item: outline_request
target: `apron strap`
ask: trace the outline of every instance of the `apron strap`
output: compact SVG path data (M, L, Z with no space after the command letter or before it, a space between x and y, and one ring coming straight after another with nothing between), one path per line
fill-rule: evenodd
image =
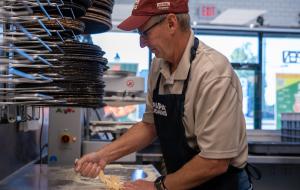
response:
M160 73L157 81L156 86L153 92L153 94L154 94L158 95L159 93L159 86L161 78L161 73Z
M196 56L196 54L199 44L199 40L196 36L194 39L194 43L190 51L190 69L189 69L187 77L185 81L184 82L183 91L182 89L183 101L182 99L183 105L181 105L181 117L185 116L184 115L184 108L185 96L187 89L190 76L190 74L192 63Z
M199 40L196 36L194 39L194 43L190 51L190 63L191 65L194 59L195 59L197 50L199 45ZM191 69L189 69L187 79L185 80L183 89L182 94L185 95L187 88L189 80L190 74Z

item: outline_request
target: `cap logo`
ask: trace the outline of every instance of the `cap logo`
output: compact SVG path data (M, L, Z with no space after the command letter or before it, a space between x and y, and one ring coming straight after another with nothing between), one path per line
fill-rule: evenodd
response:
M134 5L134 9L137 9L140 2L140 0L136 0Z
M168 2L159 2L161 3L157 3L157 9L162 10L168 10L170 8L170 4L172 3Z

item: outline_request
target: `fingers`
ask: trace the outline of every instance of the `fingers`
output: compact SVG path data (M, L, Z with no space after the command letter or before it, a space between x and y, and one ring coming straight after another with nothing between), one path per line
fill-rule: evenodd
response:
M83 163L81 171L80 169L80 174L83 176L93 178L97 177L100 171L100 166L99 168L98 164L91 162L85 162L86 163Z
M84 162L82 165L82 170L81 168L80 174L83 176L88 177L89 169L90 168L92 167L90 165L93 163L89 162Z
M76 172L80 172L80 171L82 168L82 164L85 163L86 159L85 155L84 157L83 157L80 159L76 159L75 162L75 170Z
M94 178L97 177L101 169L105 169L104 168L106 164L106 161L102 159L98 158L97 154L95 153L91 153L84 156L80 159L79 160L75 160L75 171L81 174L82 176Z
M93 164L92 163L88 169L87 177L89 177L94 178L98 176L100 171L100 166L99 168L98 164L94 163Z
M127 182L123 184L122 189L123 190L132 190L137 189L137 187L134 183L130 182Z

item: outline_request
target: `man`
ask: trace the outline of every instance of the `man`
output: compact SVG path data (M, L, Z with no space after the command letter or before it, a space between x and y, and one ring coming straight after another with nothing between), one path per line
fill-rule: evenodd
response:
M246 163L248 150L247 146L245 120L242 111L242 90L238 78L227 59L222 55L195 38L190 26L188 10L188 0L140 0L135 3L132 15L120 24L119 28L128 31L137 29L140 35L140 47L148 47L155 55L149 75L148 84L147 106L142 121L133 126L128 132L115 141L96 152L84 156L77 163L75 170L85 176L96 177L100 170L104 168L106 164L127 154L141 149L149 144L157 137L160 141L168 175L159 177L154 183L141 180L124 183L124 189L157 190L166 189L170 190L185 189L218 190L251 189L247 174L244 170Z

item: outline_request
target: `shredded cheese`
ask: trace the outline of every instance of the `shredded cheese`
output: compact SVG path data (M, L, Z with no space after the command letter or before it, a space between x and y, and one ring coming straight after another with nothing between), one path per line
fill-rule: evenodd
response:
M104 184L105 184L108 189L111 190L121 190L122 186L122 182L121 182L119 177L118 176L108 175L104 175L104 173L102 169L99 174L100 181Z

